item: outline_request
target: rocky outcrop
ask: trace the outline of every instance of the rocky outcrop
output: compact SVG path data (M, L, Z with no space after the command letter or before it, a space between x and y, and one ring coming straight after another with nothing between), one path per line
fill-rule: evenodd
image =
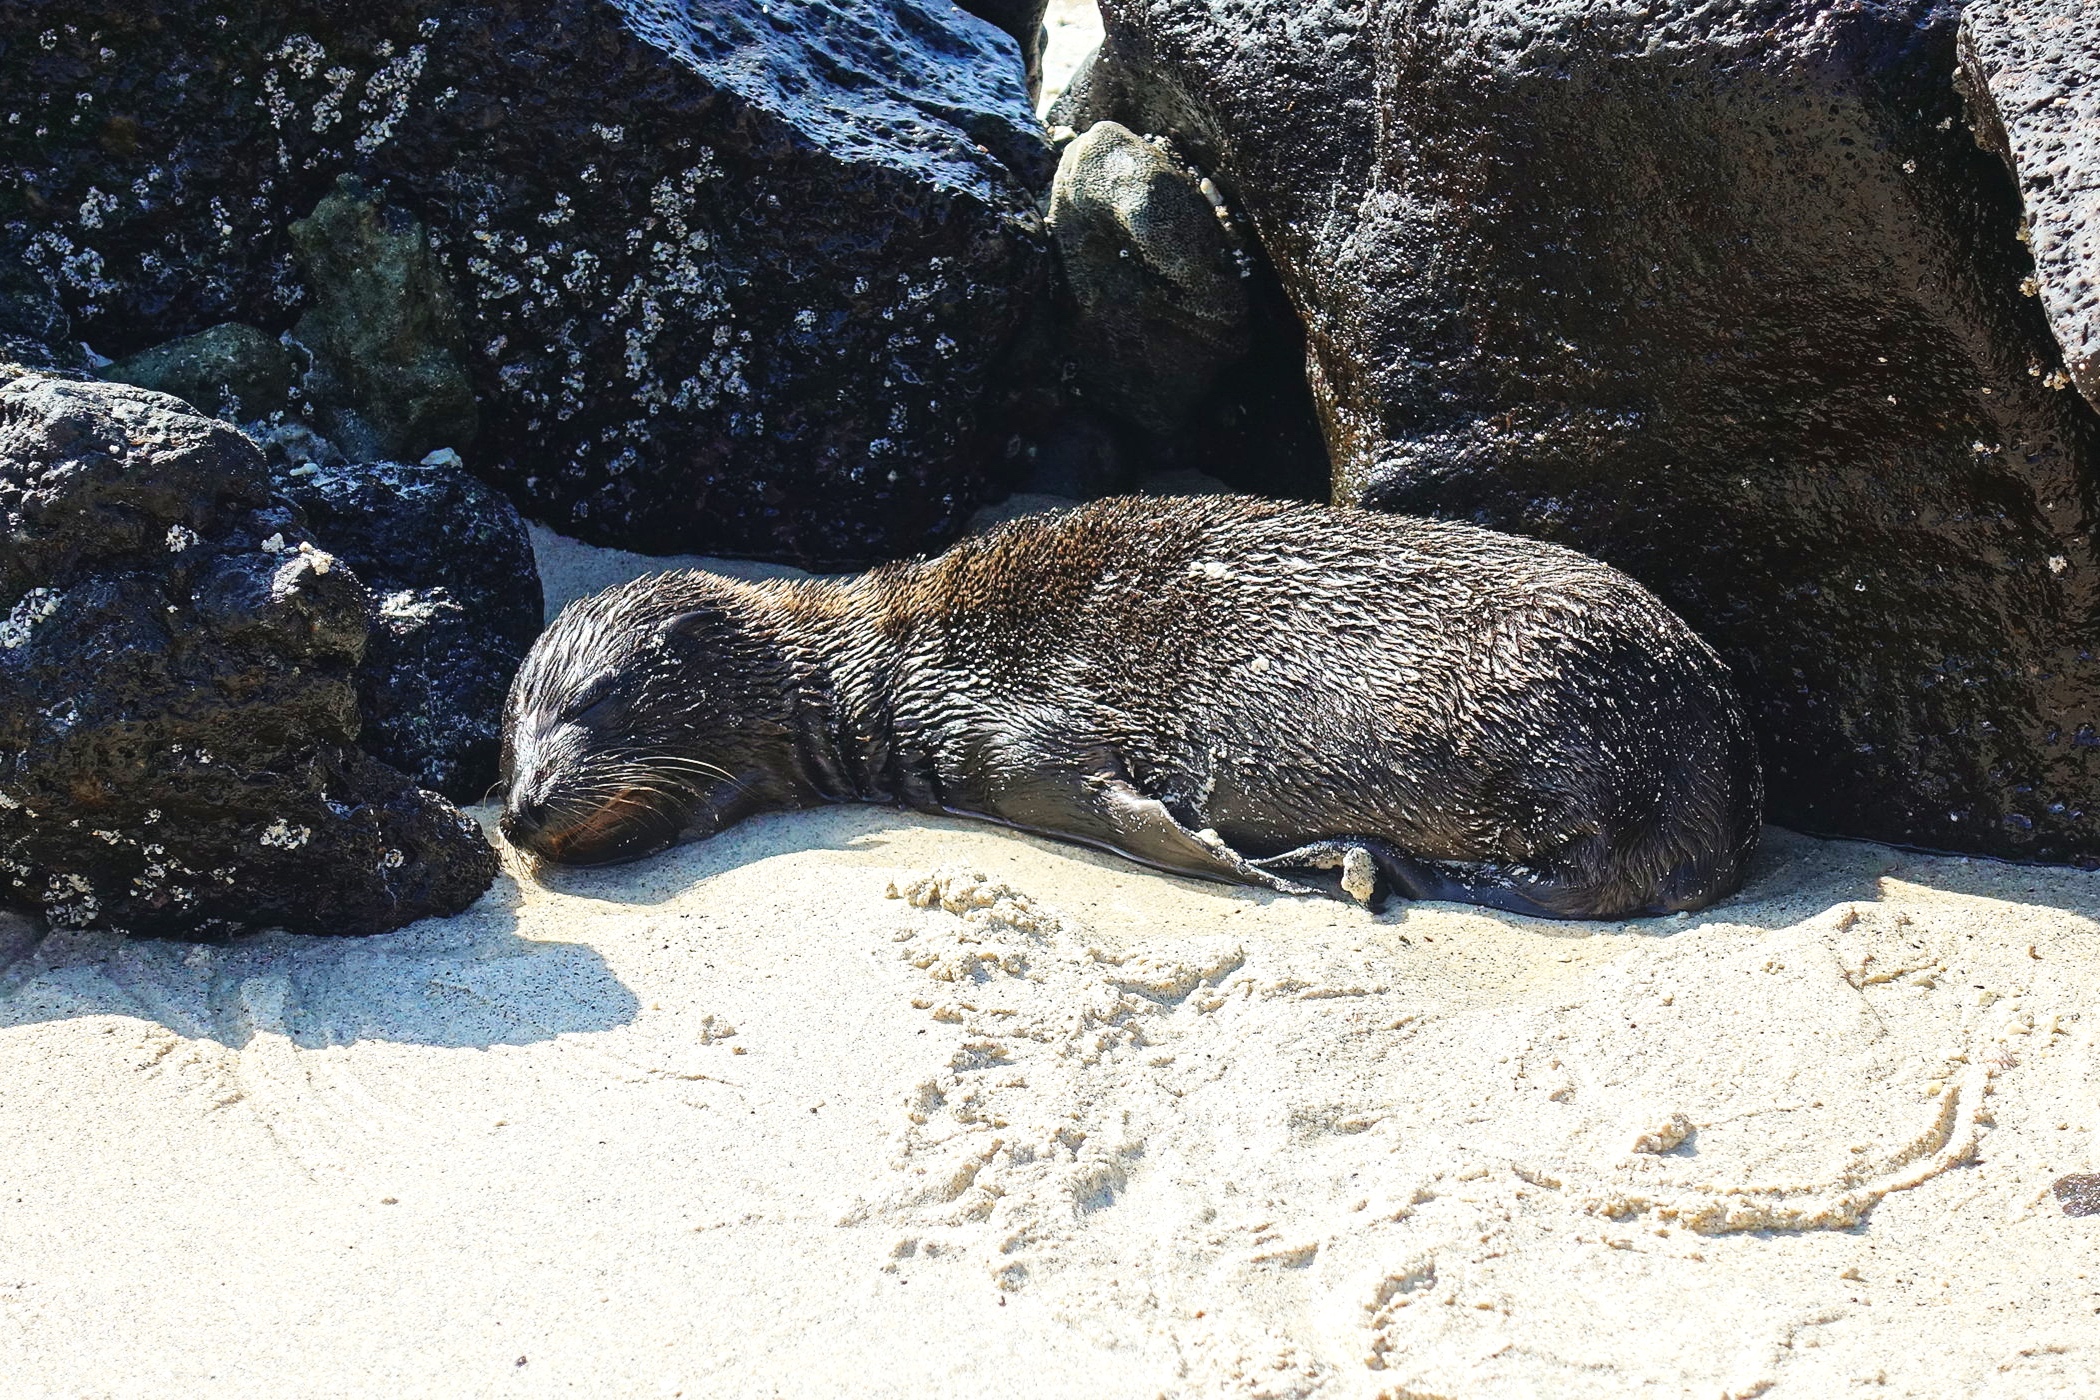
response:
M1960 76L1978 142L2004 160L2016 179L2024 214L2021 234L2032 250L2036 276L2028 291L2038 296L2063 356L2064 369L2088 401L2100 407L2100 12L2080 0L1976 0L1964 8L1959 36Z
M939 545L962 524L985 477L981 400L1048 268L1037 203L1052 162L1008 37L937 0L842 0L792 15L756 0L678 6L652 0L438 1L355 9L321 0L221 11L137 0L27 0L11 9L0 86L19 121L0 120L0 162L27 175L0 203L0 242L54 293L70 334L115 360L230 320L275 336L325 307L320 260L342 235L382 241L416 223L456 307L461 338L433 337L463 364L481 419L472 462L537 516L600 544L853 563ZM384 205L368 225L316 211L347 172ZM356 364L376 334L321 335L350 349Z
M457 457L441 453L426 463L377 462L330 466L306 463L276 472L278 492L302 509L314 539L354 570L368 592L374 621L356 679L363 724L359 746L429 789L461 802L481 802L497 778L501 711L511 678L543 623L542 592L526 524L507 500L457 467Z
M21 375L0 388L0 724L0 900L41 911L53 924L185 937L276 925L299 931L374 932L467 907L495 877L495 853L469 817L354 747L360 724L353 676L366 647L366 594L353 572L311 541L297 512L274 499L262 454L243 436L168 397L137 388Z
M511 677L541 623L541 593L524 519L500 494L466 474L456 449L436 447L417 466L378 457L390 446L472 440L475 406L451 349L458 336L448 296L432 274L422 230L375 202L353 181L346 181L294 235L323 276L315 304L282 343L251 326L231 322L142 352L101 372L109 379L166 392L240 424L269 462L277 492L303 510L319 545L354 570L366 587L374 625L358 675L363 749L449 799L478 802L496 780L499 708Z
M2100 558L2093 545L2100 422L2068 384L2041 310L2021 287L2035 273L2015 235L2020 215L2004 170L1972 141L1955 88L1957 8L1923 0L1866 6L1771 0L1720 8L1673 0L1635 10L1598 0L1332 3L1327 0L1115 0L1102 59L1066 99L1098 117L1172 135L1252 225L1306 325L1309 371L1343 502L1471 519L1599 554L1656 590L1729 658L1758 722L1775 819L1812 830L2051 861L2100 857Z

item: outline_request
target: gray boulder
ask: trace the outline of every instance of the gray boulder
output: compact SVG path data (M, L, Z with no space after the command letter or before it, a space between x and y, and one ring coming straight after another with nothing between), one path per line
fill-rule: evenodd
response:
M1234 250L1201 178L1177 162L1162 142L1145 140L1118 123L1103 121L1065 145L1052 189L1049 222L1071 303L1068 345L1080 391L1091 403L1149 432L1168 436L1183 428L1227 365L1248 354L1248 301Z
M230 421L246 421L283 413L294 404L294 393L302 378L302 360L278 339L252 326L229 321L148 349L102 369L102 378L147 388L182 400L209 416Z
M465 347L453 294L433 258L424 227L403 210L389 206L355 177L344 176L307 218L293 222L288 232L313 299L291 333L313 358L302 386L323 431L349 455L363 460L421 456L440 449L470 448L479 430L474 394L462 365Z

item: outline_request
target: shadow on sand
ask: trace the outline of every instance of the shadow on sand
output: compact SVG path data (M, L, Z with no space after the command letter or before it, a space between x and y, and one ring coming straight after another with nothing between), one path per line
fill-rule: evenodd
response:
M2044 907L2100 921L2100 873L2067 867L2019 865L1983 858L1908 851L1868 842L1813 837L1769 826L1743 891L1691 916L1603 922L1558 922L1474 908L1469 913L1554 935L1581 937L1607 932L1660 938L1718 923L1777 929L1802 922L1839 903L1880 900L1887 879L1952 895ZM570 898L630 907L655 906L714 876L780 855L821 851L875 858L893 842L920 848L952 834L959 864L996 864L984 839L1046 853L1102 872L1259 908L1297 902L1294 896L1170 875L1106 852L982 822L927 815L878 805L843 805L755 817L722 833L629 865L589 868L544 867L517 875ZM1379 920L1400 922L1415 908L1465 908L1388 900Z
M179 1035L241 1048L259 1034L278 1034L309 1050L375 1040L447 1048L529 1044L569 1033L605 1031L631 1022L639 1002L594 949L580 944L524 938L516 932L520 890L506 875L468 912L381 935L337 938L268 933L217 944L128 939L101 933L44 932L22 919L0 922L0 1029L89 1016L114 1015L152 1020Z

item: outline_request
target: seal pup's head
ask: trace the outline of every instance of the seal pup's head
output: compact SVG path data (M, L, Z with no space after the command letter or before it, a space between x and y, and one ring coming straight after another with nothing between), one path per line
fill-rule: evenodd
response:
M501 759L505 798L499 825L508 841L546 861L587 866L633 860L661 851L685 836L711 834L774 796L769 756L789 732L780 719L785 680L777 648L756 624L764 613L745 597L749 587L699 570L644 577L568 605L531 648L510 688L504 715Z

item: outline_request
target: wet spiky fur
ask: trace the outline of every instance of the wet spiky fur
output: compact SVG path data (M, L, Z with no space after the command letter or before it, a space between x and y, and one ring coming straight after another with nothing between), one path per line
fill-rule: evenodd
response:
M1614 917L1698 907L1737 888L1760 831L1761 783L1754 746L1724 665L1682 622L1630 578L1572 552L1463 525L1232 497L1103 500L1062 515L1018 520L930 561L888 566L852 579L749 584L695 571L652 576L571 605L534 648L515 682L506 718L507 832L551 860L621 860L719 829L755 811L867 800L976 816L1099 845L1181 872L1299 889L1275 871L1337 865L1346 846L1367 850L1393 889L1560 917Z

